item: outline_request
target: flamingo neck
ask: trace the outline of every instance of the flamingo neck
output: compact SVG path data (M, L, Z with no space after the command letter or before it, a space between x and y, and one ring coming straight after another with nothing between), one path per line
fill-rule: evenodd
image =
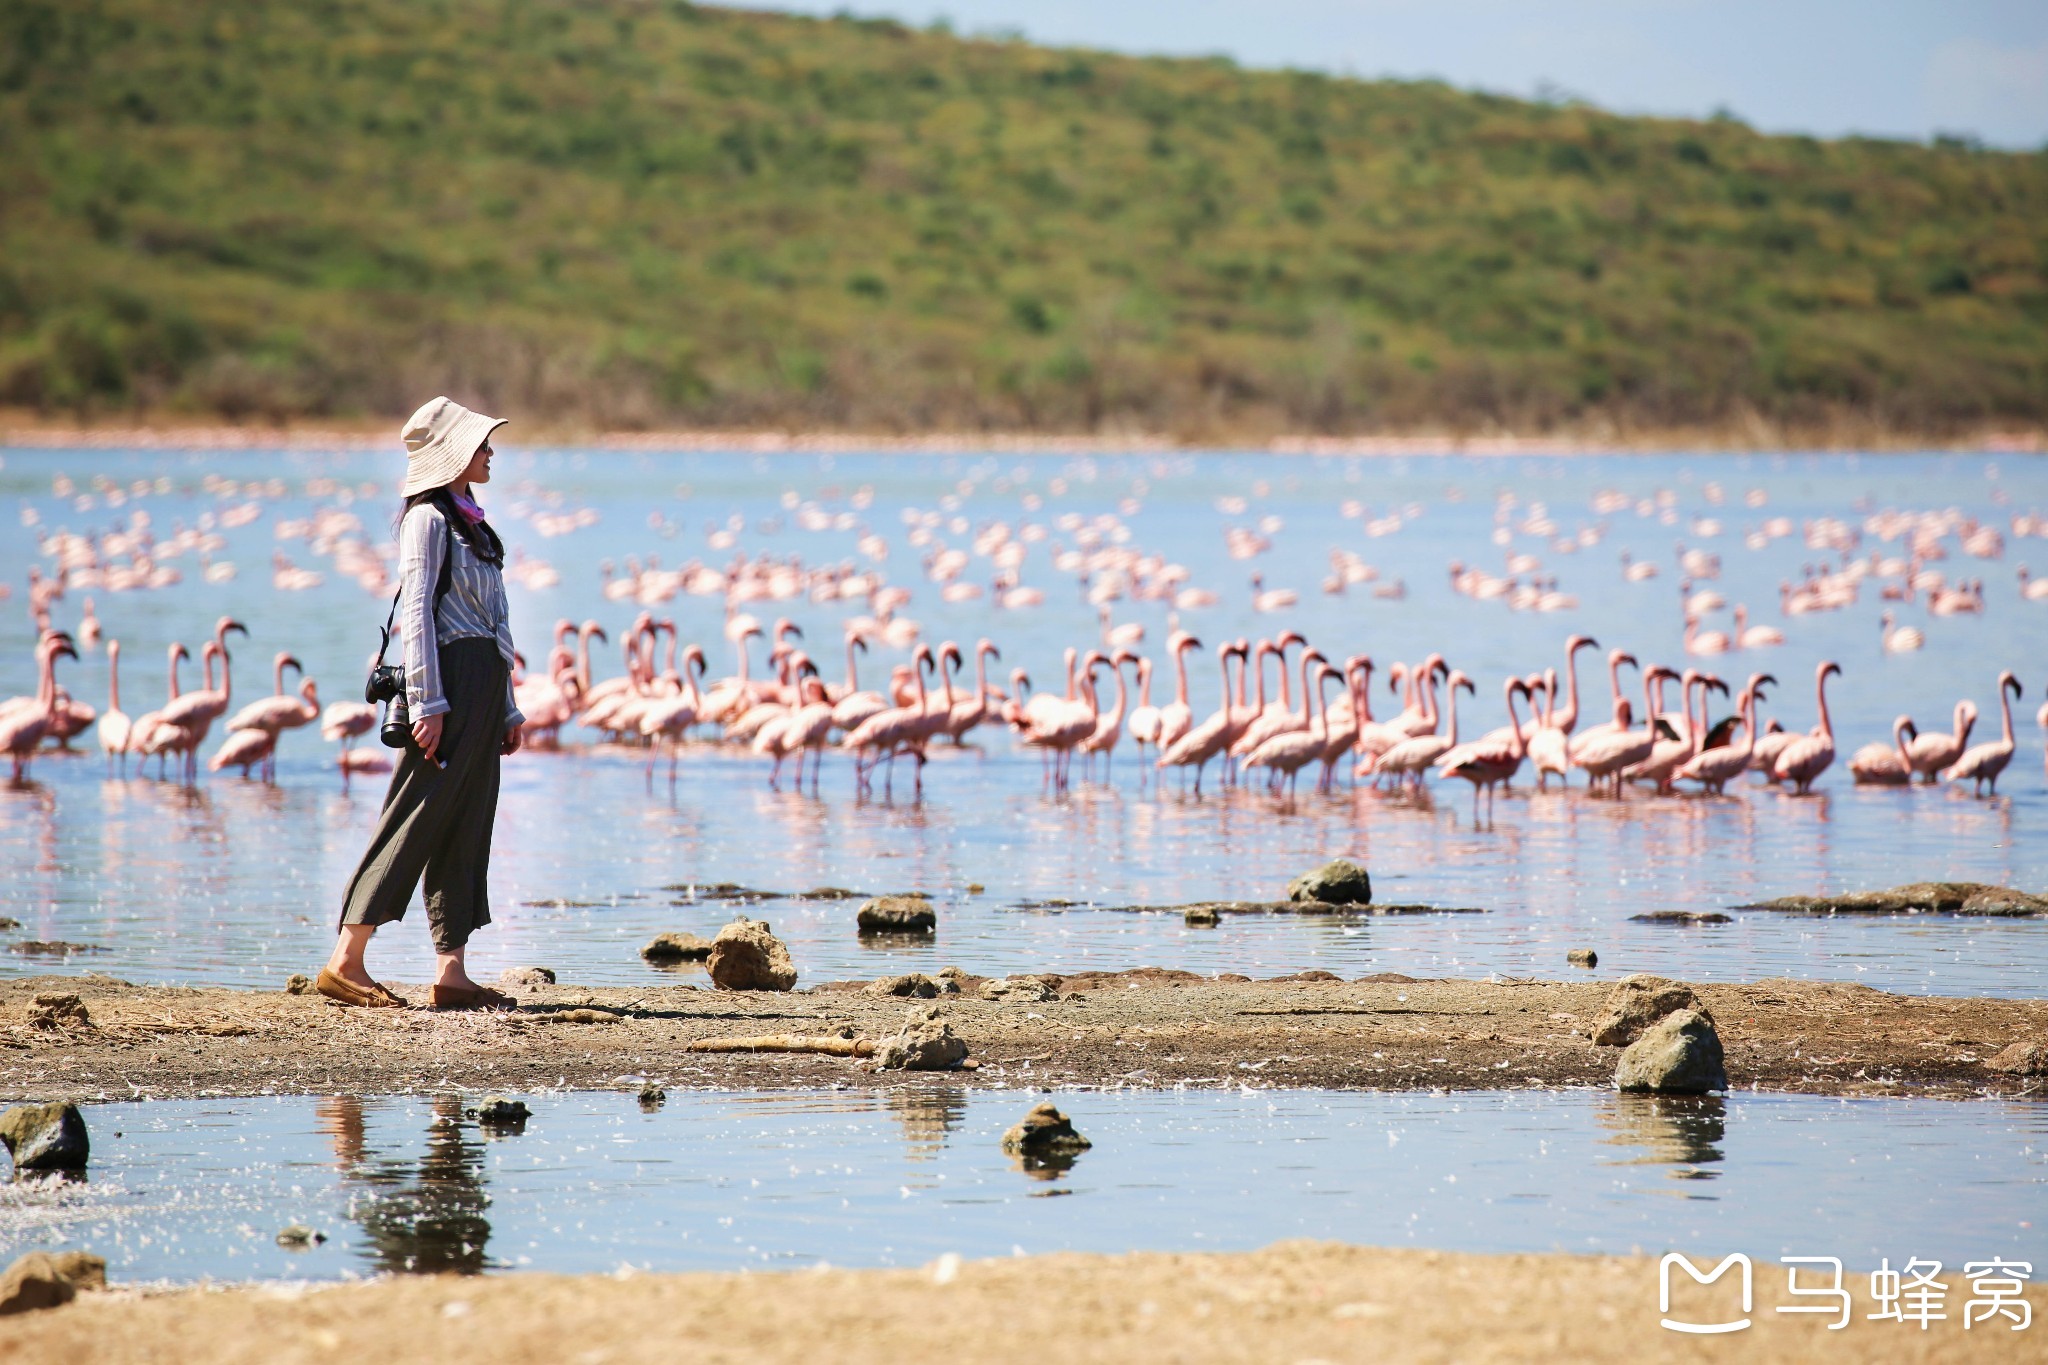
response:
M1575 663L1576 651L1569 651L1567 657L1566 681L1567 687L1566 710L1562 718L1556 717L1555 704L1555 691L1553 686L1550 696L1551 726L1569 733L1575 726L1579 711L1579 697Z
M1184 645L1175 651L1176 683L1175 702L1185 709L1189 703L1186 658L1188 647Z
M1506 689L1506 704L1513 736L1512 741L1512 753L1518 761L1526 754L1526 738L1521 727L1515 705L1516 688L1511 684ZM1534 704L1532 695L1532 721L1533 717Z
M1817 708L1819 713L1819 727L1824 737L1832 744L1834 739L1825 691L1826 676L1824 672L1816 681ZM2008 718L2008 732L2010 727Z
M988 651L984 649L977 649L977 658L976 696L981 706L985 709L989 700L989 695L986 666Z
M856 667L856 648L855 637L849 634L846 639L847 682L846 686L847 694L851 695L858 690Z
M2015 736L2013 728L2010 703L2010 695L2007 685L2001 680L2000 695L2003 725L2003 742L2009 748L2015 745Z
M1151 706L1150 693L1152 678L1152 665L1149 658L1140 659L1138 667L1140 684L1139 705L1143 708Z
M110 645L108 650L109 666L109 682L110 710L117 711L121 710L119 692L118 671L119 646L117 642Z
M1457 687L1453 685L1449 688L1448 707L1449 728L1447 737L1450 747L1456 747L1458 740L1458 718ZM1430 692L1433 699L1435 682L1433 678L1430 685Z
M1278 663L1277 675L1279 691L1278 704L1285 711L1292 711L1293 705L1288 670L1288 662L1285 652L1286 645L1276 648ZM1306 651L1303 657L1303 687L1306 691Z

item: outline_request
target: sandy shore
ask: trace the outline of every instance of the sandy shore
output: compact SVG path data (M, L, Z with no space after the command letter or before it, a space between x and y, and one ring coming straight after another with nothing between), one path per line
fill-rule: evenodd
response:
M280 1362L487 1360L507 1365L695 1361L884 1362L1051 1357L1070 1361L1605 1361L2038 1360L2045 1321L2015 1332L2005 1320L1961 1325L1969 1284L1952 1280L1946 1318L1929 1328L1870 1321L1867 1275L1844 1275L1855 1320L1833 1332L1822 1317L1774 1312L1787 1301L1785 1268L1756 1252L1752 1327L1723 1337L1685 1336L1660 1327L1657 1260L1646 1258L1469 1255L1289 1242L1249 1254L1056 1255L933 1265L915 1270L569 1277L531 1274L487 1278L411 1277L299 1293L277 1288L88 1294L64 1308L0 1320L0 1359L48 1362L120 1361L276 1365ZM1726 1321L1732 1297L1683 1283L1670 1304L1675 1320ZM2030 1294L2037 1320L2048 1307L2048 1291L2036 1284ZM1724 1249L1694 1258L1709 1267Z
M137 987L99 976L44 977L0 982L0 1099L91 1099L304 1093L615 1088L638 1076L677 1086L764 1087L925 1084L931 1073L874 1072L866 1060L818 1055L687 1053L691 1041L771 1034L885 1036L917 1001L865 993L861 983L834 983L790 993L729 993L689 984L613 990L561 985L521 989L521 1009L500 1015L341 1009L317 997L244 990ZM1382 1089L1499 1089L1610 1085L1618 1050L1588 1041L1613 983L1301 979L1219 981L1155 969L1059 978L1052 1000L983 1000L978 977L962 977L963 993L933 1001L972 1051L973 1071L946 1073L947 1083L987 1087L1237 1085ZM2013 1096L2044 1093L2048 1081L1992 1070L1984 1063L2011 1042L2048 1039L2048 1001L1898 996L1850 985L1773 980L1696 988L1716 1019L1737 1088L1831 1095ZM78 994L91 1018L87 1025L39 1026L29 1021L37 994Z

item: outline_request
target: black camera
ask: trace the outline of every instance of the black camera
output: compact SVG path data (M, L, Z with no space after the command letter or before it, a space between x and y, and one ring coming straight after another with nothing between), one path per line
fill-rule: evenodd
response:
M379 734L383 746L401 750L410 742L411 734L404 668L400 665L380 664L371 669L365 688L365 700L371 703L385 702L385 715Z
M403 697L406 684L404 671L401 665L383 664L373 668L368 677L365 690L365 700L370 704Z

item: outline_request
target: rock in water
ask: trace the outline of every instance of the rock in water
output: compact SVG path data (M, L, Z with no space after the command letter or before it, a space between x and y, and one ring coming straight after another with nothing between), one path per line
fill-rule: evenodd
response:
M1598 957L1596 951L1589 948L1578 948L1567 951L1567 962L1572 965L1590 969L1596 967L1598 962Z
M20 1104L0 1113L0 1139L12 1155L16 1171L54 1170L71 1171L85 1169L89 1156L89 1138L85 1122L74 1103Z
M2019 1041L2008 1046L1983 1063L1989 1068L1997 1071L2026 1076L2048 1076L2048 1044L2041 1041Z
M489 1127L521 1129L531 1116L531 1112L523 1101L499 1096L486 1097L474 1112L474 1116L480 1125Z
M1622 1054L1615 1073L1615 1086L1622 1091L1697 1094L1728 1089L1723 1049L1711 1019L1697 1010L1683 1009L1666 1016L1648 1028Z
M642 957L647 961L659 964L683 961L701 961L707 959L713 951L713 943L693 933L683 932L665 932L658 935L641 950Z
M658 1084L650 1082L644 1085L638 1095L639 1106L646 1111L657 1109L665 1104L667 1097L667 1090Z
M54 1253L32 1252L20 1257L0 1273L0 1316L59 1306L71 1301L79 1291L105 1289L105 1260L76 1250Z
M291 1251L304 1251L327 1241L325 1234L303 1224L292 1224L280 1230L276 1235L275 1241L279 1246Z
M553 970L545 967L530 966L505 969L499 976L499 985L514 988L528 988L555 984L557 977Z
M1600 1046L1625 1046L1632 1043L1652 1024L1677 1010L1693 1010L1711 1022L1711 1014L1687 984L1652 975L1636 974L1623 979L1609 996L1605 1012L1595 1026L1591 1041Z
M908 1011L901 1032L878 1041L874 1055L876 1069L944 1070L956 1067L968 1057L968 1045L954 1034L936 1006L926 1006Z
M713 941L708 960L709 973L716 988L728 990L790 991L794 986L798 975L785 945L770 932L768 924L740 917L722 928Z
M906 896L883 896L870 899L861 906L857 914L857 932L863 935L897 933L930 933L936 930L936 913L929 899L921 895Z
M1371 885L1366 869L1347 859L1336 859L1313 871L1302 875L1289 882L1287 890L1288 900L1296 902L1317 902L1329 904L1369 904L1371 900Z
M1189 927L1219 927L1222 917L1212 905L1194 905L1187 908L1184 914L1184 922Z
M1013 1155L1045 1156L1050 1155L1070 1155L1089 1149L1093 1143L1072 1128L1071 1121L1050 1102L1042 1102L1034 1107L1021 1121L1006 1132L1001 1139L1002 1150Z

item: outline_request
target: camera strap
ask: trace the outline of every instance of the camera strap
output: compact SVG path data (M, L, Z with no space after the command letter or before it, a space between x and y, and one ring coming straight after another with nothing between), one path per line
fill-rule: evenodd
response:
M453 536L444 519L444 536L443 557L436 582L433 605L436 612L451 586ZM395 593L386 621L380 629L380 646L371 669L372 673L384 664L396 611L404 591L403 582Z

